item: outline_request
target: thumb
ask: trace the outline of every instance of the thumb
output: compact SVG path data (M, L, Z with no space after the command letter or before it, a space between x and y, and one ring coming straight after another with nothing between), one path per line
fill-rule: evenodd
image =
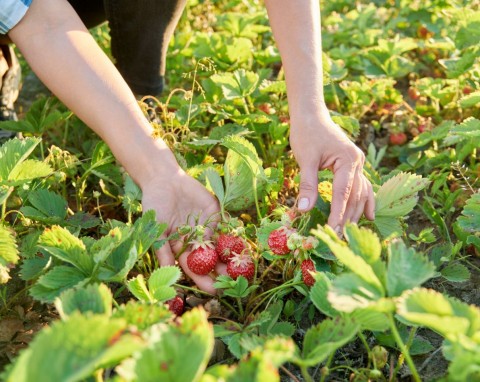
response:
M316 202L318 195L318 165L312 164L307 166L301 166L300 171L300 186L299 190L298 203L297 207L300 212L306 212L313 208Z

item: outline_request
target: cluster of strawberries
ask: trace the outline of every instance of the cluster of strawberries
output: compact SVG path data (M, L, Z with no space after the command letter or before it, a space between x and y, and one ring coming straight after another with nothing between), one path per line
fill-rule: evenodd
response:
M227 273L234 280L241 276L249 281L253 281L256 271L256 267L252 253L252 248L245 236L242 224L237 219L233 219L227 223L220 223L216 229L214 240L204 240L205 227L201 226L192 227L186 226L178 230L180 234L185 234L185 243L192 249L187 258L187 265L192 272L199 275L207 275L215 270L216 265L219 261L227 264ZM304 236L291 226L296 217L283 214L281 227L271 231L268 238L268 247L274 255L285 257L291 255L300 266L303 282L310 287L315 283L314 273L316 272L315 264L309 255L318 246L318 240L311 236ZM179 316L183 311L183 301L179 296L167 302L171 311Z
M199 275L205 275L213 271L218 261L223 262L227 264L227 273L231 278L236 280L239 276L243 276L248 280L252 280L255 274L255 265L252 257L251 250L245 239L240 235L233 233L225 233L221 232L216 239L215 244L210 241L194 242L192 250L187 258L187 264L191 271Z
M283 226L271 232L268 238L268 245L271 251L275 254L281 256L287 255L293 253L295 257L299 259L303 282L308 286L313 286L315 282L313 275L316 271L315 264L308 254L312 250L318 245L318 241L314 237L310 236L306 237L298 234L296 230L285 226Z

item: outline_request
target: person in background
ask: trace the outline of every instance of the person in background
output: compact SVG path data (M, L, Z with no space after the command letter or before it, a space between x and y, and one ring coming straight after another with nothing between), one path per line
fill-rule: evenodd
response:
M104 0L0 0L0 43L13 42L42 82L68 107L104 140L118 159L142 190L144 210L155 209L159 221L169 223L169 228L165 236L187 221L189 215L198 215L204 220L219 211L218 202L201 183L187 175L179 166L173 154L161 139L152 137L152 127L142 112L134 95L159 94L163 89L166 50L187 0ZM274 36L280 51L286 79L291 126L290 131L290 143L300 169L300 187L297 206L300 212L309 211L315 204L318 194L318 171L328 167L334 172L333 199L328 224L339 233L347 221L357 222L363 213L369 219L374 219L374 196L371 185L363 174L364 155L331 119L324 100L319 0L264 0ZM111 50L116 62L116 67L97 45L87 28L105 20L109 21L112 40ZM185 251L178 260L179 264L201 289L214 294L213 281L209 276L197 276L187 268ZM172 242L159 249L157 254L161 265L174 265L179 243ZM218 266L217 273L225 273L225 269Z

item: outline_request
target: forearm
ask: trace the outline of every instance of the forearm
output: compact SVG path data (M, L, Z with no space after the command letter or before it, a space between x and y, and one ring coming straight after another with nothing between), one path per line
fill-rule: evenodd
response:
M319 113L324 116L328 114L325 104L323 92L322 50L321 43L320 12L318 0L265 0L272 30L281 54L283 67L285 72L287 86L290 114L293 120L308 113Z
M28 12L22 20L9 34L40 79L74 112L90 127L106 141L119 161L140 185L144 184L154 175L177 168L175 159L163 141L151 139L151 127L143 115L131 91L107 56L103 53L68 3L63 0L34 0Z

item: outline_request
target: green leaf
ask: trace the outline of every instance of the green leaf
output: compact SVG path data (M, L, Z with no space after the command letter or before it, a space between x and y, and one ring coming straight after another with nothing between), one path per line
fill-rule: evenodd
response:
M160 236L164 233L168 226L166 223L159 223L156 218L156 214L154 210L151 210L144 212L143 216L136 220L133 227L134 231L134 238L138 254L139 257L146 253L147 250L157 241Z
M462 49L471 46L476 46L478 43L478 37L480 34L480 21L472 17L471 21L463 25L459 28L455 37L455 44L458 49Z
M126 305L122 305L114 311L112 318L120 318L126 320L128 325L132 325L143 331L154 324L167 322L172 319L172 314L166 305L162 304L152 304L139 301L130 300Z
M390 325L388 317L384 312L380 312L376 310L374 306L370 307L357 309L348 315L355 321L360 324L362 330L367 330L377 332L383 332L389 329Z
M166 267L157 268L151 275L148 281L148 287L152 296L153 296L155 300L160 302L167 301L175 296L176 292L172 285L177 282L181 275L181 272L179 268L175 266L164 266Z
M388 249L387 285L388 296L393 297L399 296L405 291L419 286L426 281L436 275L436 268L434 264L428 260L428 258L415 252L413 248L408 249L400 239L389 244Z
M142 195L141 189L137 186L131 177L127 175L125 178L124 189L124 193L122 201L122 204L126 211L130 213L139 213L142 209L141 205Z
M429 181L417 175L402 172L388 180L381 186L376 195L376 217L403 217L413 210L418 201L418 191L422 190L428 185Z
M207 188L210 188L214 193L218 199L221 203L224 201L225 197L225 192L222 180L220 176L217 171L216 171L212 168L208 168L204 173L206 177L207 181Z
M480 193L475 193L467 200L461 215L458 219L458 223L461 229L467 232L475 233L480 232Z
M84 229L87 229L92 228L97 226L101 223L100 219L88 213L82 211L78 211L72 216L68 217L65 223L70 226L77 227Z
M16 241L12 233L8 228L1 224L0 225L0 265L6 266L10 264L16 264L19 259L17 246Z
M448 265L444 268L441 271L442 276L451 282L463 282L467 281L470 277L470 273L467 267L462 264L457 263L453 263Z
M334 254L343 264L360 278L377 290L377 295L383 295L384 291L384 287L372 268L363 258L355 254L342 242L333 239L335 234L332 229L327 226L324 228L318 226L316 230L312 230L312 233L328 245L330 249Z
M71 264L86 274L90 274L93 269L93 263L92 258L87 255L85 246L81 240L73 235L67 230L58 226L54 226L50 229L46 229L39 239L39 246L44 249L53 256L61 260Z
M112 313L112 303L113 297L109 288L104 284L93 284L87 286L68 290L62 293L55 301L55 306L60 315L64 320L76 312L79 312L83 314L90 312L94 314L103 314L110 317Z
M251 143L244 138L236 136L229 136L224 139L222 144L229 149L224 166L225 180L225 196L223 202L226 209L233 211L243 210L252 205L255 201L255 197L254 188L257 187L257 196L260 197L266 179L264 173L262 166L262 162L258 156L254 147Z
M459 335L472 336L480 330L480 309L474 306L470 306L460 301L450 297L445 296L438 292L432 290L422 289L414 289L403 294L397 304L397 314L404 319L413 324L427 327L439 333L447 339L456 340Z
M10 173L7 180L19 181L23 181L30 180L38 178L45 177L53 173L53 169L47 163L41 162L37 160L32 160L28 159L23 162L18 164Z
M474 107L480 104L480 91L476 91L464 96L460 99L459 103L462 108L467 108Z
M256 88L260 77L256 73L242 69L239 69L232 73L223 73L215 74L209 78L217 85L221 87L224 96L226 100L231 100L245 97L252 93Z
M311 328L306 332L303 345L302 358L301 363L307 366L314 366L326 360L332 353L352 340L355 336L359 329L359 326L349 318L326 319L321 323Z
M30 155L41 140L37 138L26 138L22 140L15 138L3 144L0 148L0 181L8 180L10 175L15 169L18 166Z
M150 328L147 334L149 346L141 351L136 353L131 362L122 364L117 370L118 374L127 381L137 381L148 382L152 381L177 382L195 382L199 380L207 365L214 343L213 330L207 319L207 315L203 309L195 308L183 315L181 322L177 325L158 324ZM188 363L186 361L188 354Z
M148 302L154 302L153 298L148 289L143 275L139 273L139 275L132 279L127 281L126 285L128 289L135 297L141 301Z
M26 216L41 221L46 221L50 220L55 221L62 221L66 218L68 205L66 201L59 195L46 189L40 189L29 193L28 200L34 208L28 207L22 207L21 212Z
M330 317L335 317L339 315L339 312L334 309L328 300L327 297L332 284L331 280L322 272L317 272L314 276L316 280L310 291L310 298L312 302L319 311L326 315Z
M347 224L345 227L344 232L350 247L355 254L361 256L368 264L373 265L380 259L381 253L381 244L377 235L369 229L359 227L355 224Z
M351 312L355 310L355 309L368 307L385 296L375 287L368 283L359 276L352 273L346 273L338 276L333 280L332 285L327 295L329 302L336 311Z
M50 303L64 291L76 286L83 285L90 280L80 271L73 267L60 265L55 267L40 277L35 285L29 291L32 297L40 301Z
M110 319L105 315L85 316L78 314L73 314L65 321L56 321L52 326L41 331L17 359L13 367L7 375L6 382L29 382L35 380L71 382L81 381L93 376L95 371L103 368L110 367L144 347L143 341L137 336L122 333L126 329L126 321L117 319Z

